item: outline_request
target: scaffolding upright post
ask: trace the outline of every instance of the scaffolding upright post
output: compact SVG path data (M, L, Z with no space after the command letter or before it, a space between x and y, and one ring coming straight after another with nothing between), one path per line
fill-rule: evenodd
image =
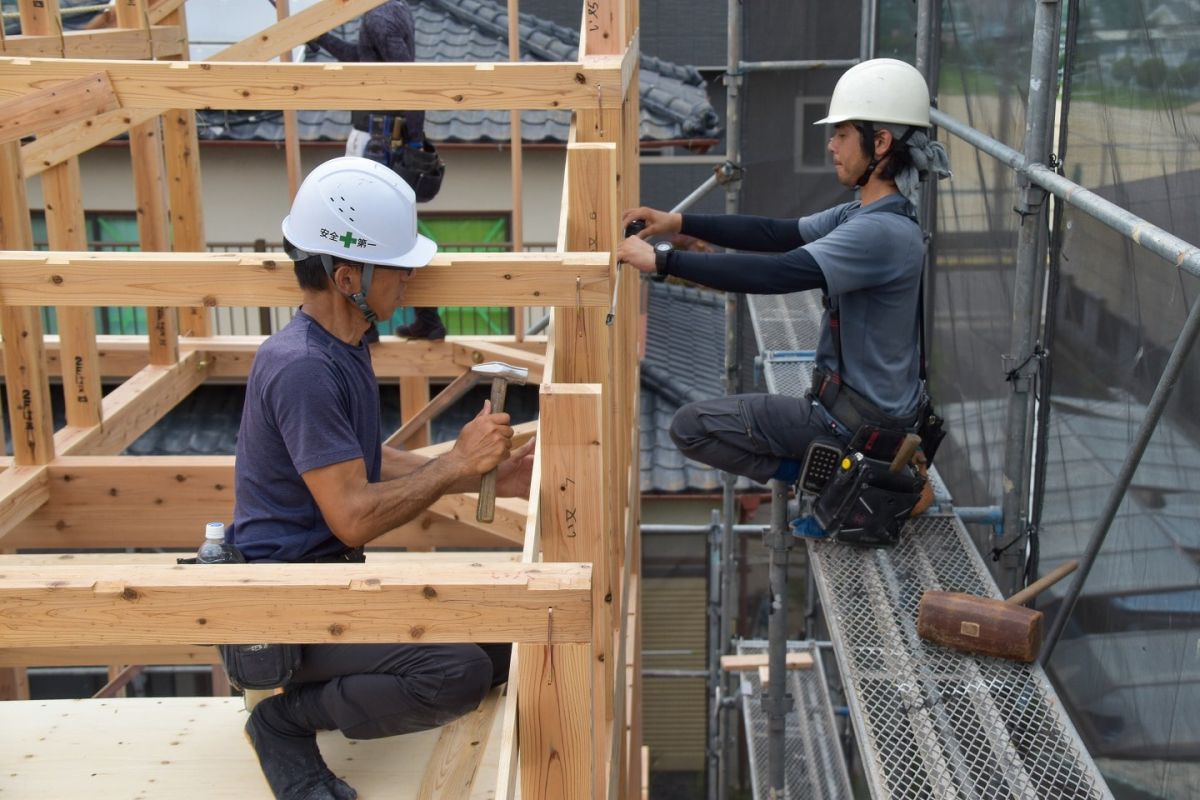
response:
M785 796L786 770L786 716L789 709L786 669L788 592L787 587L787 569L791 535L787 527L787 506L788 484L780 480L771 480L771 524L766 534L766 543L769 553L769 591L770 607L768 629L768 673L769 687L763 698L767 720L769 799L782 800Z
M729 0L727 7L726 132L726 161L734 175L725 185L725 213L738 213L740 184L738 177L741 165L740 110L742 17L740 0ZM721 615L722 653L732 652L732 641L736 632L736 583L737 573L734 557L736 541L735 525L737 510L734 491L737 477L731 473L723 473L723 524L721 554ZM726 800L737 759L737 740L729 718L732 706L723 705L713 710L717 723L720 746L717 765L709 764L708 797L712 800ZM725 294L725 362L724 389L727 396L738 392L738 356L740 349L738 330L739 295L731 292ZM725 673L718 678L723 687L722 698L733 696L734 677Z
M1010 346L1005 359L1005 369L1011 388L1007 410L1005 457L1003 467L1003 507L1004 540L1000 543L1001 559L997 583L1004 594L1011 594L1022 571L1023 550L1009 546L1026 533L1031 456L1030 427L1034 396L1033 387L1039 367L1038 351L1041 310L1038 300L1044 275L1045 190L1031 181L1024 172L1018 172L1020 195L1018 208L1021 218L1016 261ZM1051 108L1056 92L1058 0L1038 0L1035 16L1024 146L1025 164L1046 164L1048 159Z

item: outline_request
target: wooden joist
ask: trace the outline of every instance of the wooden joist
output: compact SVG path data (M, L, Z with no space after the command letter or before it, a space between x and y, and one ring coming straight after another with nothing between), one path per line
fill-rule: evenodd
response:
M151 547L184 548L194 546L208 520L230 520L233 508L234 456L70 456L57 459L47 467L11 469L0 475L0 535L6 548L42 548L101 549L119 547ZM377 546L474 547L515 547L523 542L528 502L520 498L498 498L494 523L485 524L475 521L475 494L443 496L414 520L377 540Z
M392 110L396 108L424 108L430 110L488 110L492 109L559 110L582 108L620 108L623 97L621 61L595 58L584 62L491 63L334 63L154 62L114 60L12 58L0 56L0 98L19 97L54 82L73 79L102 70L107 71L124 108L144 110L230 108L246 110L337 109Z
M102 71L91 75L64 82L0 105L0 141L11 141L76 120L88 118L96 114L117 109L120 105L106 74Z
M120 253L15 251L0 253L0 301L9 306L102 306L111 305L260 307L297 305L301 298L289 258L281 253ZM556 305L600 308L608 306L609 253L441 253L409 282L405 302L413 306L472 305L482 300L492 305ZM356 248L347 255L364 259L364 253Z
M721 655L720 664L722 669L728 671L751 671L760 669L768 666L768 654L760 654L742 655L736 654ZM794 652L787 652L785 660L785 669L811 669L813 665L813 658L810 653Z
M6 37L1 52L4 56L28 58L51 58L63 56L78 59L113 59L130 60L183 55L184 51L184 33L180 27L171 25L161 26L157 25L151 28L149 37L142 31L126 29L65 31L60 35L19 35Z
M269 641L284 643L361 643L536 642L574 643L591 641L591 567L587 564L516 564L498 561L464 564L280 564L164 566L11 566L0 575L0 647L57 646L66 641L96 644L177 644Z

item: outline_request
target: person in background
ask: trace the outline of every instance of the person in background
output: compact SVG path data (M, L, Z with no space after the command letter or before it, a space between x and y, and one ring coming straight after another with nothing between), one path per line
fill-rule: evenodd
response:
M310 46L321 47L341 62L395 62L406 63L415 61L415 24L411 9L404 0L388 0L363 15L357 45L351 44L330 33L326 33L310 42ZM402 119L401 128L405 149L413 152L401 154L401 163L392 166L412 184L412 177L423 173L414 162L424 168L428 157L424 133L425 111L410 110L389 114L354 110L351 121L352 129L347 139L345 154L349 156L376 156L366 151L373 136L390 142L394 122ZM408 338L443 339L447 332L436 307L416 307L414 322L396 328L397 335ZM369 341L378 340L378 331L373 326L368 332Z

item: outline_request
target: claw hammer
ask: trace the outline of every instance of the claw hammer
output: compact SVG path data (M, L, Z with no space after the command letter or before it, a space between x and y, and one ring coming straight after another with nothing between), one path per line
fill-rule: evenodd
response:
M507 364L503 362L495 361L472 366L472 371L482 378L491 378L491 392L490 399L492 413L503 413L505 404L508 384L525 385L528 375L528 369ZM480 487L477 508L477 522L493 522L495 509L497 468L494 468L483 476Z

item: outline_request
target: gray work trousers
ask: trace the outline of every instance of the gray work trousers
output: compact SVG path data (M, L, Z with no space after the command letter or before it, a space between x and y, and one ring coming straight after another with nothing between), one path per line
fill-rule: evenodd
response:
M765 483L775 475L785 458L802 462L810 442L819 437L836 439L843 445L849 442L852 433L833 418L820 404L808 399L770 394L746 394L729 396L687 404L678 411L672 421L670 435L681 452L688 457L713 467Z
M506 682L511 644L478 645L474 644L422 645L361 644L344 645L304 645L302 662L288 686L323 684L320 703L325 716L349 739L370 739L421 731L447 724L477 708L491 687Z

